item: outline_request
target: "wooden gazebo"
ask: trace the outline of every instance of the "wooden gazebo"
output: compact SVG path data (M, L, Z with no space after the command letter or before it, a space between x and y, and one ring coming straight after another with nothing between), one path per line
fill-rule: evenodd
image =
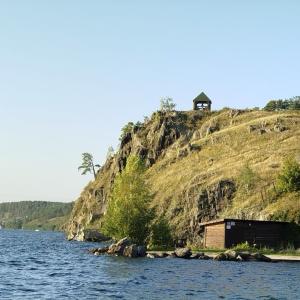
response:
M197 96L193 101L193 110L198 110L211 111L211 106L212 102L203 91L202 93Z

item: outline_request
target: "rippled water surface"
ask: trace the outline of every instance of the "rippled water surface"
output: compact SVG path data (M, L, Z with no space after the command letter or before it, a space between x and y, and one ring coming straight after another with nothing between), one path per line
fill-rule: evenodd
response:
M243 263L194 260L166 259L128 259L116 257L101 256L97 257L89 254L86 249L93 247L92 243L70 242L66 241L62 233L4 230L0 230L0 299L109 299L113 298L126 299L300 299L300 263Z

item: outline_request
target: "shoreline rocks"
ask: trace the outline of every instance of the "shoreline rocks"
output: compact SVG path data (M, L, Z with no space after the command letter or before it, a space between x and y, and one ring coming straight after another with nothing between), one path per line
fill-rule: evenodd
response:
M134 244L129 238L125 237L117 242L105 247L99 248L94 248L89 250L89 252L95 255L106 254L117 256L121 256L133 258L138 257L145 257L146 255L146 247L139 245Z
M251 261L268 262L272 262L272 259L260 253L251 253L247 251L242 251L228 250L226 251L221 253L217 255L214 259L214 260L219 261Z
M153 251L147 252L145 246L134 244L129 238L125 237L117 242L105 247L99 248L93 248L89 250L90 253L96 255L106 254L116 256L121 256L131 258L145 257L153 259L156 258L169 258L192 259L208 260L212 259L216 261L251 261L268 262L272 262L272 259L260 253L251 253L247 251L241 251L229 250L220 253L214 257L207 255L203 252L199 252L193 253L190 248L176 248L174 252Z

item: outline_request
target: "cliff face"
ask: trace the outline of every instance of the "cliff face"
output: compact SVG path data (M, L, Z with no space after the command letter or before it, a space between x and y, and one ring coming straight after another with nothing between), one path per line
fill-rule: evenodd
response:
M260 111L224 110L218 112L204 113L200 111L155 113L145 123L134 126L131 131L124 134L118 152L108 159L97 175L97 179L87 185L75 203L67 229L68 238L82 240L84 229L101 228L101 218L105 212L108 199L116 174L122 171L130 154L136 154L144 159L148 168L147 178L154 195L153 205L156 207L158 214L164 214L172 226L175 237L195 243L199 242L199 223L220 217L242 217L263 219L280 218L283 212L288 213L288 219L298 220L297 209L300 210L299 194L289 195L289 201L282 198L274 200L271 195L274 181L285 155L300 155L300 113L291 111L277 113ZM254 186L246 193L241 191L238 186L239 172L247 162L257 175ZM282 205L286 200L288 205Z

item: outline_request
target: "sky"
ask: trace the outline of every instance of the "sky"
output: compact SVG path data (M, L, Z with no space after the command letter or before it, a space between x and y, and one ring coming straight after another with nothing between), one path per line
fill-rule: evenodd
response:
M109 145L117 148L120 129L129 121L137 122L158 109L161 97L169 96L173 98L178 110L190 110L193 100L202 90L213 100L213 110L225 107L263 107L269 99L287 98L299 95L300 79L300 28L299 24L300 4L299 0L215 1L188 0L184 1L167 1L35 0L0 0L0 202L28 200L62 201L66 202L75 200L85 185L92 179L92 175L81 176L77 169L81 161L81 152L92 152L97 163L103 164Z

